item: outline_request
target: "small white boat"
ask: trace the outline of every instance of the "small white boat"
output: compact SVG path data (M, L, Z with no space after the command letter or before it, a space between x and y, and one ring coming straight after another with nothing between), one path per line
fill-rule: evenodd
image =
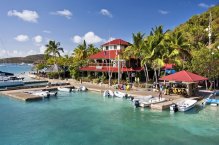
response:
M31 94L33 95L43 97L45 98L50 96L48 95L50 95L48 91L36 91Z
M57 88L59 91L70 92L71 92L72 89L71 88L63 87L59 87Z
M59 92L48 92L49 94L49 96L57 96L57 93Z
M188 99L184 99L186 100L183 100L179 102L176 103L177 107L179 111L184 112L189 110L194 107L197 102L197 100Z
M80 90L78 91L86 91L88 89L84 86L80 86L78 89Z
M140 101L140 106L143 107L148 107L152 104L155 104L160 103L166 101L166 99L164 98L154 97L152 97L146 101Z
M114 95L117 97L122 98L124 98L128 96L127 94L119 91L114 91Z
M109 96L114 97L114 95L113 91L109 90L105 90L103 94L104 97L111 97Z
M80 91L79 88L74 88L76 89L71 89L72 92L76 92Z

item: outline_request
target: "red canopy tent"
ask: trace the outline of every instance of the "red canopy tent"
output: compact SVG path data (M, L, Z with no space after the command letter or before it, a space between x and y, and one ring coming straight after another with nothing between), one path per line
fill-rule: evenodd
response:
M170 75L161 77L159 80L171 81L184 82L196 82L206 80L208 80L208 78L203 77L193 73L183 70L183 71L178 72Z

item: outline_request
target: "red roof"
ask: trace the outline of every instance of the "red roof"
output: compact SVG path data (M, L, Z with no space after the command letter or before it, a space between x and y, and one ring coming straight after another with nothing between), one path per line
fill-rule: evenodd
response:
M174 81L185 82L196 82L204 80L208 80L208 78L203 77L193 73L192 73L184 70L167 76L164 76L158 80Z
M100 67L92 66L88 66L80 68L81 71L88 71L103 72L110 72L108 71L113 72L118 72L118 67L114 67L110 66L111 67L105 66L98 66ZM128 68L124 67L119 70L122 72L128 72L141 71L142 69L141 67L133 69L134 68Z
M127 46L131 44L130 43L125 41L121 39L116 39L114 40L113 40L102 45L102 46L113 45L123 45Z
M92 59L115 59L120 51L121 50L107 50L105 51L101 51L95 54L90 56L89 58Z

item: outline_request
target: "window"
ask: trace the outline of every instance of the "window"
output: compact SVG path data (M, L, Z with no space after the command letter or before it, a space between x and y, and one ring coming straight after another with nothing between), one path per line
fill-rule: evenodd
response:
M109 48L108 46L105 47L107 51Z
M117 48L117 45L114 45L114 50L118 49Z

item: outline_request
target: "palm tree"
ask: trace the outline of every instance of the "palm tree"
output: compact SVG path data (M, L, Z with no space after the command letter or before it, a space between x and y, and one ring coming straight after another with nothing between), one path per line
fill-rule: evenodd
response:
M149 36L153 38L150 38L152 42L151 43L152 50L154 51L154 54L152 58L152 67L154 70L154 75L156 82L158 81L157 77L160 76L160 70L163 65L164 65L164 61L163 56L164 55L166 50L165 47L164 43L163 42L165 35L169 30L168 30L165 32L163 32L163 26L159 26L157 27L156 25L155 30L153 27L151 32ZM157 71L158 69L158 73L157 75Z
M184 38L182 33L181 32L177 32L175 33L168 33L166 36L165 40L168 44L169 48L169 53L166 58L166 61L170 61L175 62L178 66L182 66L182 68L184 67L183 64L185 60L187 60L191 59L190 49L189 46L188 41Z
M144 42L144 49L142 49L141 56L142 60L141 58L141 66L145 67L144 68L145 75L146 79L146 85L149 79L148 69L148 65L151 63L151 59L152 59L154 55L153 40L151 36L148 36Z
M87 56L91 56L91 55L95 54L100 51L98 48L94 47L94 45L93 44L89 44L87 50Z
M60 42L51 41L50 39L49 44L46 44L46 49L44 53L47 55L51 55L55 58L56 58L58 54L59 58L61 56L59 51L60 51L64 52L63 48L60 47Z
M44 45L46 46L46 49L44 53L46 54L46 56L52 55L54 64L54 66L57 62L57 56L60 57L61 56L59 51L65 52L64 51L62 47L60 47L60 42L51 41L51 39L48 44Z
M87 45L85 39L83 43L83 44L78 45L77 48L75 48L73 53L75 58L78 60L85 60L83 59L87 58Z

